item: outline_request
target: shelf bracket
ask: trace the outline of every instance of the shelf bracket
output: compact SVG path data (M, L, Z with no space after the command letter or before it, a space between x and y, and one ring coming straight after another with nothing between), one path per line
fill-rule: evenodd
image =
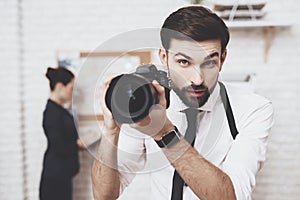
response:
M271 45L271 41L274 29L274 27L272 26L267 26L263 28L264 45L264 63L267 63L268 62L268 58L269 50Z

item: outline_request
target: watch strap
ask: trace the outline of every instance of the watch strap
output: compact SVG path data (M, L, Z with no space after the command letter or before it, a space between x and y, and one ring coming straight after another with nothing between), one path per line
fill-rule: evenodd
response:
M178 142L179 142L179 141L181 137L181 135L175 126L175 130L173 130L169 132L163 136L162 136L161 140L157 141L156 139L155 141L161 149L162 148L169 148Z

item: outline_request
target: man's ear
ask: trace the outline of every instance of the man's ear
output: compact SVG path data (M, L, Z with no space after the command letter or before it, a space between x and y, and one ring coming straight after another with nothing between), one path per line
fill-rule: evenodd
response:
M220 63L221 61L220 66L219 72L220 71L221 71L223 65L227 55L227 49L225 49L222 54L221 57Z
M159 50L158 54L161 62L166 68L167 66L167 53L165 49L161 47Z

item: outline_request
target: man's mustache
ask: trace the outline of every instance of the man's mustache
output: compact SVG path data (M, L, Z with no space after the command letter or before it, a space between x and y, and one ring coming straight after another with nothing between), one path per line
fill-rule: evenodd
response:
M204 90L208 90L208 87L204 85L203 84L199 85L192 84L192 85L187 86L182 89L184 91L188 91L195 90L193 91Z

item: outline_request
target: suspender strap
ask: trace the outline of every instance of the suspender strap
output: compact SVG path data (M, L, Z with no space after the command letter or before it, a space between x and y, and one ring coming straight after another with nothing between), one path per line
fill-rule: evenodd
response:
M232 110L229 99L227 93L226 89L223 83L219 82L220 88L220 93L223 104L225 109L228 122L233 139L235 139L238 133L238 131L236 127L235 121Z

